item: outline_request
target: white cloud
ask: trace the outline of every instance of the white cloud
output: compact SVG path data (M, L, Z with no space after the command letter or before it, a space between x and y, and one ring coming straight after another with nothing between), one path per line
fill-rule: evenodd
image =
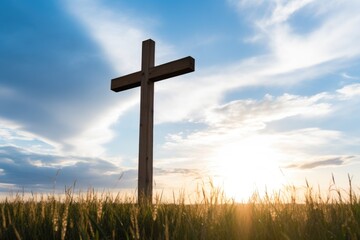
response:
M75 1L67 1L67 7L72 14L80 21L90 34L103 50L112 66L119 72L135 70L140 62L135 60L139 59L139 43L144 39L146 34L135 26L124 14L117 14L110 9L106 8L98 1L92 1L77 0Z
M99 45L103 49L104 53L108 59L111 66L120 73L125 74L140 70L141 58L141 42L150 37L149 31L143 28L144 24L149 25L149 21L146 21L146 17L139 18L138 16L132 16L121 11L112 9L108 6L106 6L99 1L93 0L72 0L67 2L67 7L72 14L79 20L88 31L90 35ZM172 49L160 40L156 40L159 42L160 51L156 51L159 53L158 59L170 53Z
M353 10L358 4L345 3L339 6L335 5L337 11L331 8L323 15L319 25L312 26L308 33L297 33L287 20L294 13L311 2L313 13L322 5L309 1L276 1L280 7L273 9L273 17L276 11L283 11L282 21L270 20L275 23L265 29L258 29L258 33L263 35L262 42L268 45L268 53L240 61L229 66L217 66L213 68L203 69L189 77L187 82L180 79L173 80L158 88L156 108L157 122L176 121L201 118L205 113L205 109L215 106L221 101L228 91L249 86L263 86L272 85L283 86L296 84L302 81L316 78L344 68L355 58L360 58L360 31L354 31L360 24L360 16Z
M102 112L99 116L92 120L87 123L86 129L82 132L71 138L64 141L72 146L73 146L72 151L78 155L89 156L101 156L106 155L106 149L102 145L110 141L114 136L113 129L112 131L111 127L125 112L138 103L138 96L134 95L130 95L129 97L123 98L124 102L119 102L112 107L107 108L107 110Z
M323 116L331 112L331 106L329 103L321 102L326 96L326 94L320 94L310 97L303 97L286 94L282 95L282 96L275 98L270 95L266 95L263 100L239 100L228 103L215 109L208 114L206 121L208 123L212 126L231 128L249 125L254 126L254 125L263 126L267 122L275 121L281 119L294 116L309 117Z
M345 72L344 72L340 74L342 75L341 76L346 79L355 80L359 80L359 77L353 76Z
M325 95L317 95L307 98L285 94L285 95L275 98L267 95L262 101L246 100L236 101L214 108L207 112L207 117L205 120L209 127L204 130L196 131L186 136L183 132L177 135L170 135L167 142L164 146L165 150L182 157L182 155L190 152L194 159L203 159L212 156L214 152L229 145L239 145L239 151L243 151L242 145L250 146L253 142L257 146L256 141L261 140L270 150L270 145L275 148L276 142L282 142L280 139L286 138L284 136L280 137L281 133L272 134L260 133L260 131L265 129L268 123L295 116L310 118L325 116L331 111L331 104L321 102ZM295 135L304 136L312 135L312 132L319 133L328 133L319 129L305 129L304 131ZM292 135L296 133L288 132L285 136ZM330 135L325 135L328 140ZM329 130L329 134L333 133Z
M248 14L252 19L253 22L259 23L256 27L256 38L261 39L263 43L269 44L269 65L265 65L267 69L261 69L271 75L289 72L299 69L303 69L343 58L359 57L360 52L360 48L357 43L360 39L360 35L358 31L354 31L360 22L360 18L355 9L358 9L359 5L358 1L328 1L325 8L322 1L306 0L297 0L293 1L281 0L276 0L267 2L262 1L262 6L252 6L255 11L261 11L257 9L267 8L271 9L271 14L256 15ZM297 32L295 28L288 20L290 16L311 3L311 10L307 14L315 16L320 23L308 26L309 30L304 33ZM318 10L325 11L321 14L317 15ZM244 4L244 0L239 2Z
M347 85L342 88L337 90L337 91L340 95L340 97L347 98L351 98L360 95L360 84L358 83L355 84Z
M55 153L59 151L61 147L59 143L35 134L24 130L26 128L19 124L9 120L1 119L0 117L0 141L3 140L8 145L10 144L16 146L20 146L24 143L26 145L28 150L31 151L45 153Z
M258 7L266 1L264 0L227 0L227 2L236 6L239 8L252 7L256 6L257 7Z
M284 22L288 20L290 16L308 4L314 1L315 0L276 0L275 3L275 8L272 13L270 19L268 19L264 22L261 24L265 26L265 27L270 25L277 24Z
M360 17L358 16L347 17L341 16L333 16L333 18L328 20L319 28L308 35L298 35L286 26L279 26L269 34L274 36L270 38L271 46L274 52L274 56L278 59L276 72L280 73L283 72L296 70L318 65L340 59L346 60L353 57L358 57L360 53L360 48L357 43L360 38L360 34L352 30L360 24Z
M261 100L238 100L207 110L205 121L207 128L187 134L183 133L169 135L162 149L163 163L170 162L173 166L192 167L210 171L215 168L230 164L237 159L244 159L245 169L249 164L256 168L258 164L271 167L281 167L295 163L302 166L313 166L307 164L316 161L318 166L333 163L341 164L337 161L317 162L323 159L328 160L330 156L347 156L351 154L360 154L356 150L348 151L358 144L359 140L354 138L339 130L327 129L323 127L301 127L301 123L315 118L330 119L337 114L337 107L351 98L343 98L339 91L351 86L350 85L332 93L322 93L307 97L285 94L278 97L266 96ZM270 124L279 121L286 121L290 117L295 118L300 125L291 127L281 125L273 129ZM349 163L351 159L340 163ZM167 155L171 156L171 159L167 159ZM211 166L208 170L205 166Z

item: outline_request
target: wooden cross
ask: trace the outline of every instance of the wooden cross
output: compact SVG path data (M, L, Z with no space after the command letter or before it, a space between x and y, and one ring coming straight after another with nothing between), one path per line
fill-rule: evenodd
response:
M154 98L154 82L162 80L184 74L195 71L195 60L191 56L187 57L167 63L161 65L155 66L155 42L150 39L142 42L142 58L141 71L136 72L128 75L112 79L111 82L111 90L117 92L122 91L136 87L141 86L140 111L139 161L138 166L138 202L140 203L145 201L151 203L152 199L153 169L153 120Z

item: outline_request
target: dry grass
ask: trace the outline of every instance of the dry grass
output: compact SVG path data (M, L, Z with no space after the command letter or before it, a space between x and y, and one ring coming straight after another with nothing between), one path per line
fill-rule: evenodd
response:
M84 194L75 195L71 189L65 190L65 197L61 199L53 195L43 196L26 199L19 193L13 200L5 200L0 203L1 214L0 219L0 239L207 239L356 239L360 239L360 204L359 197L354 191L349 177L349 190L341 191L333 185L329 188L328 194L325 198L315 193L308 184L303 197L304 201L299 203L295 187L288 188L276 194L266 194L261 198L256 192L247 203L239 204L225 198L221 190L214 187L208 191L199 190L197 203L186 204L183 197L172 204L161 203L157 199L154 205L138 206L132 199L124 200L119 197L108 194L100 195L91 190Z

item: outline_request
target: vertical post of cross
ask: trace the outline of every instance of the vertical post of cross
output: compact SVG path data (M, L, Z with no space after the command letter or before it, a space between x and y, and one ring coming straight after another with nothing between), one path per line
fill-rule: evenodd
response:
M141 68L142 72L141 85L140 114L139 150L138 181L138 199L139 203L150 202L151 204L152 198L153 170L153 122L154 100L154 82L150 80L149 73L150 75L150 69L154 67L155 61L155 42L150 39L142 42L142 63Z
M138 204L152 203L153 177L153 125L154 103L154 84L155 82L192 72L195 70L195 59L190 56L170 62L161 65L155 66L155 42L149 39L142 42L142 59L141 70L127 75L112 79L111 82L111 90L117 92L130 89L141 86L140 113L139 152L138 175Z

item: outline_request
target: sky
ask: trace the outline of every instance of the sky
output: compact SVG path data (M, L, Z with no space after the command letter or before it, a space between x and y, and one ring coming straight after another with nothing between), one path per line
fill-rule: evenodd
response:
M36 1L4 0L0 3L0 191L4 194L18 191L43 193L62 190L75 184L77 189L91 189L116 192L136 192L137 180L140 88L115 93L110 90L110 79L141 70L141 42L150 38L156 42L155 66L191 55L196 61L195 72L155 83L154 138L154 188L156 192L170 193L184 190L189 192L210 181L224 190L227 196L239 200L248 198L256 191L277 191L288 186L305 187L306 181L316 188L327 190L336 183L336 188L347 189L349 176L354 186L360 186L360 40L360 16L358 12L360 0L262 0L152 1L90 0Z

